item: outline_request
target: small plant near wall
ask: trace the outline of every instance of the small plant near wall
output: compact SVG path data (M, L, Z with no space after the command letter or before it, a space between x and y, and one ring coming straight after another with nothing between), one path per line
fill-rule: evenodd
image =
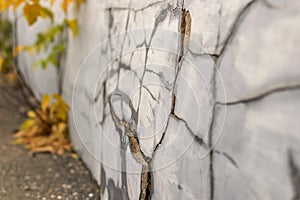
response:
M41 101L40 105L41 106L27 112L27 119L22 123L18 132L13 136L16 138L15 143L20 144L25 144L25 147L32 152L48 152L60 154L71 151L72 150L70 142L68 137L67 114L69 107L64 101L58 94L54 94L52 98L48 95L44 95Z
M26 118L15 135L15 144L24 144L26 148L33 152L48 152L60 154L71 151L72 149L68 135L67 115L69 107L62 97L62 86L64 75L64 71L63 67L66 56L66 48L69 38L68 30L72 32L72 36L75 38L78 32L77 19L68 19L68 11L72 4L78 11L80 6L86 0L51 0L47 2L39 0L0 0L0 11L1 19L0 24L1 28L0 33L0 37L1 41L8 41L0 45L0 73L14 72L18 78L19 82L22 87L21 92L30 109L26 113ZM32 56L41 53L46 56L34 62L32 67L35 68L40 66L44 69L51 65L57 68L58 78L58 94L51 95L44 94L41 101L36 98L32 89L21 72L22 63L18 63L17 56L22 52L28 52ZM18 44L17 35L17 30L16 21L13 25L7 20L3 19L2 14L10 10L16 13L18 9L22 9L22 14L29 26L34 25L39 19L50 20L51 26L36 35L35 41L32 45L22 46ZM54 23L55 15L53 8L59 3L65 17L59 22ZM6 22L11 24L6 26Z

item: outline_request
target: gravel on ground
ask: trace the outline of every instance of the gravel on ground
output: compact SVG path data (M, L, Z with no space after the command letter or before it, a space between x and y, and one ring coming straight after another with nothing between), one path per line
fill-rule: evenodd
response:
M12 144L12 135L22 121L22 116L15 111L18 109L12 109L9 99L5 98L0 90L0 200L31 200L35 199L48 200L56 199L71 200L75 199L82 200L98 200L100 195L100 191L98 186L81 160L75 159L68 155L58 156L47 153L31 154L21 146L15 145Z

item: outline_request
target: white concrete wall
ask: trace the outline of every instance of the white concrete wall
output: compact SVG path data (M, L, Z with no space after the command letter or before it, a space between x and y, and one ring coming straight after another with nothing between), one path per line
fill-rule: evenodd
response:
M77 150L101 185L103 199L138 199L148 179L141 178L142 164L134 159L130 146L141 148L136 155L143 154L153 160L148 163L151 170L151 199L300 199L300 193L300 103L300 74L298 50L300 43L300 3L296 0L285 1L277 0L252 0L239 1L235 0L191 1L105 1L89 0L82 8L78 16L79 24L79 35L69 43L64 86L64 96L72 107L69 117L72 140ZM184 59L178 63L182 37L176 33L180 32L182 8L189 10L192 19L190 44L184 49ZM49 83L56 79L50 69L45 76L42 70L36 71L36 89L40 88L44 92L51 92L55 90ZM129 141L127 124L137 136ZM26 56L20 58L26 63L30 63L30 57ZM123 120L123 124L112 118L114 114ZM18 36L26 40L28 32ZM176 98L174 112L172 112L174 94Z

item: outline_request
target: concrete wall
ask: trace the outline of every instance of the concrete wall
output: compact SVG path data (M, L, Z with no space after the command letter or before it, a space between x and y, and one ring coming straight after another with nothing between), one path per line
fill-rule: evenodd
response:
M79 35L69 43L64 86L64 96L73 108L69 116L72 140L77 150L101 185L103 199L136 199L151 196L156 199L300 199L300 193L300 102L300 63L298 47L300 43L300 1L262 0L158 1L104 1L90 0L82 7L78 16L79 24ZM48 83L56 77L36 70L37 77L41 79L36 85L48 92L53 90ZM177 33L188 33L190 19L190 40ZM189 10L190 17L181 18L185 12L182 8ZM30 57L22 58L27 62Z

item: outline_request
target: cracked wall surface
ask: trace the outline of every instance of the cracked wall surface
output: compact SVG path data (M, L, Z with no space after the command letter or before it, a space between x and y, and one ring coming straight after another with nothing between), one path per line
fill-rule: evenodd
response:
M101 186L101 199L299 199L300 183L299 177L300 163L300 123L300 74L298 50L300 43L300 6L298 1L266 0L252 0L240 1L236 0L190 1L179 0L161 1L116 1L103 1L89 0L82 8L78 16L80 34L69 43L64 95L72 106L70 125L72 140L77 150L89 167Z

